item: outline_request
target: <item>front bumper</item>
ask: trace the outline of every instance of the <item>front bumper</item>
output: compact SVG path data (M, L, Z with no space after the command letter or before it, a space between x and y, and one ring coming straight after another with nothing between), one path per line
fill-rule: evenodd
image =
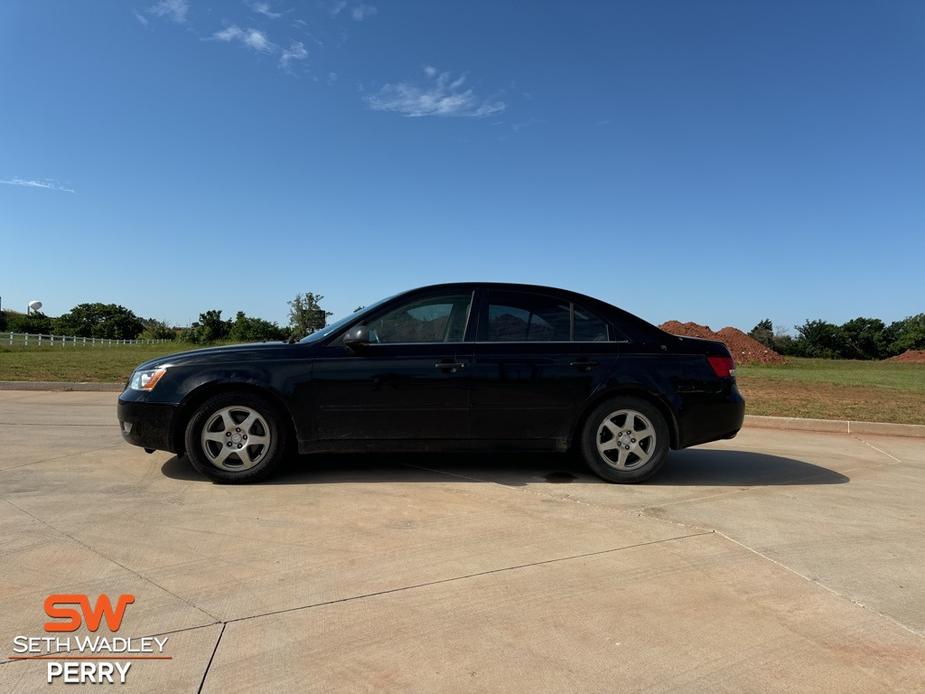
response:
M126 397L127 390L118 400L117 413L123 438L126 442L143 448L177 452L177 446L172 435L177 406L169 404L153 403L142 400L133 400Z

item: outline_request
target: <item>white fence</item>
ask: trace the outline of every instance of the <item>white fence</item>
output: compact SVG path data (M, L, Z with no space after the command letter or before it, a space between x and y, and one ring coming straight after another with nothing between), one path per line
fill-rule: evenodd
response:
M110 346L132 344L158 344L171 342L174 340L160 339L117 339L84 337L4 332L0 334L0 346L34 347L49 346Z

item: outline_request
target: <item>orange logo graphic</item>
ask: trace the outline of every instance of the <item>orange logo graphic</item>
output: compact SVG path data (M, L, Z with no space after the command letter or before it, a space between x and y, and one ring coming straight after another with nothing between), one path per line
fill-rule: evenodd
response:
M108 595L100 594L95 605L91 606L89 598L86 594L52 594L47 597L44 603L45 612L50 618L64 621L47 621L44 626L46 632L72 632L78 630L83 622L89 631L96 632L104 618L110 631L116 632L120 628L127 605L134 603L135 597L129 594L120 594L114 609ZM79 605L79 610L72 606Z

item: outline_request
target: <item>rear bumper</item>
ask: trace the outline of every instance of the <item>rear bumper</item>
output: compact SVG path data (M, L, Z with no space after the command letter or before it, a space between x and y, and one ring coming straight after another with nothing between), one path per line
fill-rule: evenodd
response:
M117 414L123 439L130 444L150 449L177 452L177 447L172 435L173 423L177 408L175 405L148 402L141 400L124 399L120 396L117 407Z
M736 435L743 425L745 410L745 401L733 383L731 388L721 395L687 396L679 416L679 449L722 439L731 439Z

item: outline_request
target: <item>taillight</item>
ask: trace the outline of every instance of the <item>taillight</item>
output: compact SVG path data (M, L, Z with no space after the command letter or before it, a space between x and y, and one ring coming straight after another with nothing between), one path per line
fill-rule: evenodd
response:
M720 378L735 378L735 363L732 357L716 356L708 356L707 359L716 376Z

